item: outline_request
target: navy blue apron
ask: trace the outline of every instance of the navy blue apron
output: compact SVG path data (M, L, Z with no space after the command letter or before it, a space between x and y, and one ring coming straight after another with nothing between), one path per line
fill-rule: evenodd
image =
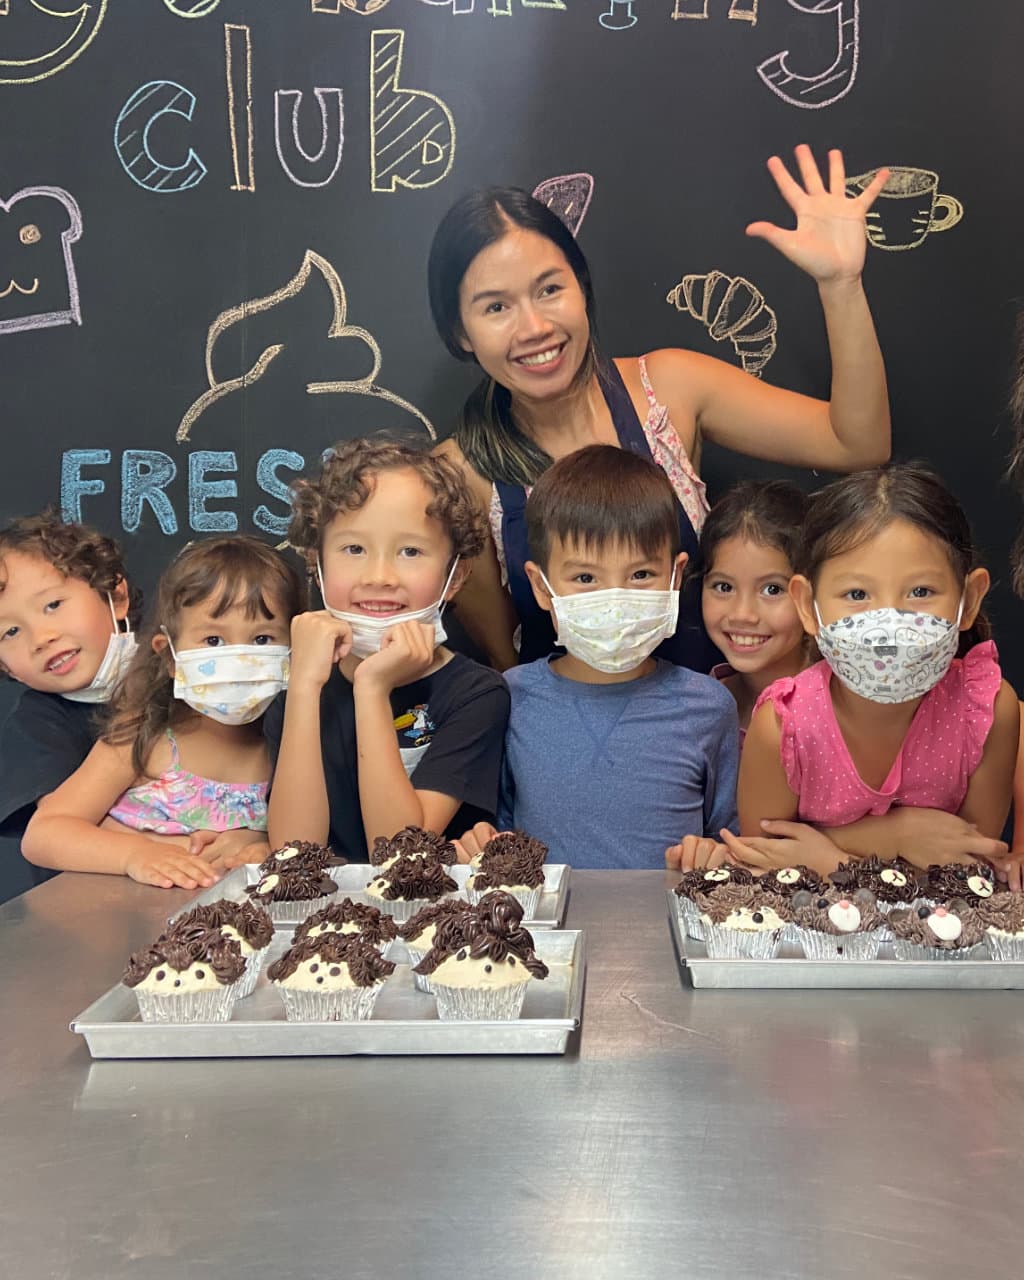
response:
M524 565L529 556L525 515L526 495L523 487L497 482L496 487L502 507L502 536L511 596L521 627L519 658L521 664L545 657L557 649L551 616L537 605ZM721 656L707 637L701 616L700 581L695 579L683 587L677 631L655 650L656 656L707 674ZM601 371L599 382L611 415L620 446L654 462L652 453L628 391L614 362L609 362ZM689 554L691 566L698 560L698 539L688 516L677 498L681 549Z

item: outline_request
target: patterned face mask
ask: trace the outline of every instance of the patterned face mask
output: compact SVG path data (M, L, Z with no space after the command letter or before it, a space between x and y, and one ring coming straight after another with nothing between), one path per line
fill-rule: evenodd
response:
M673 634L676 628L679 608L679 590L675 587L665 590L626 588L611 588L566 595L556 595L543 572L541 577L552 599L557 627L557 642L570 654L590 667L608 674L618 674L635 669L650 655L660 642Z
M318 581L325 609L331 616L348 624L352 634L352 654L358 658L366 658L379 651L385 633L401 622L419 622L434 625L434 648L443 644L447 636L442 619L447 593L452 581L459 561L455 559L438 601L422 610L401 613L382 619L371 618L364 614L339 610L332 607L327 603L324 593L322 568L318 557L317 564Z
M285 646L247 644L197 648L176 652L168 635L168 642L175 660L174 695L198 712L226 725L241 725L251 723L263 714L277 695L287 687L290 664L290 649Z
M90 704L100 704L109 702L115 689L123 677L137 649L137 640L128 623L124 632L120 630L111 596L107 593L114 626L104 657L92 681L82 689L61 694L67 700Z
M816 602L814 608L819 627L817 642L820 653L838 679L851 691L871 701L882 704L899 704L921 697L936 686L949 669L959 646L959 628L964 602L962 596L955 620L951 621L928 614L890 608L867 610L823 626Z

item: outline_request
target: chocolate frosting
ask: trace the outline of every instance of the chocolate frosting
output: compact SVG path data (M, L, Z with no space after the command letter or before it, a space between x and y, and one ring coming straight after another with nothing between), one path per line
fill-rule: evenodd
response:
M925 946L949 951L967 949L984 939L984 928L978 913L971 907L965 905L962 910L954 911L946 908L949 914L957 916L962 923L962 931L959 937L953 940L941 940L929 929L926 922L928 916L932 914L932 909L925 907L898 910L888 913L887 922L896 938Z
M798 864L793 867L769 871L759 878L760 885L766 890L788 899L798 892L806 890L818 894L824 893L829 887L828 883L813 869ZM779 875L786 872L791 873L799 873L797 878L791 881L779 880Z
M927 879L922 896L945 902L953 898L962 898L974 905L979 901L985 900L969 886L968 880L973 877L982 877L994 888L994 875L991 867L986 864L976 864L972 865L951 863L946 865L932 864L927 869Z
M992 927L1010 934L1024 933L1024 894L1012 892L997 892L988 898L973 903L975 913L985 927Z
M386 886L381 896L389 901L401 900L408 901L420 899L434 901L446 894L457 890L458 884L447 873L443 864L418 857L400 857L398 861L385 871L371 883L385 882Z
M286 902L291 901L307 901L336 893L338 889L336 882L322 870L297 868L299 869L279 870L267 872L257 884L249 887L247 891L248 896L257 902L264 901ZM261 886L270 875L278 876L277 883L266 893L259 892Z
M728 884L755 884L755 878L748 869L740 866L727 865L714 870L729 872L728 877L721 880L706 880L707 868L696 869L684 873L674 891L678 896L692 898L697 894L712 895Z
M356 924L359 928L359 935L374 945L394 939L399 932L394 920L371 905L358 903L348 897L339 902L328 906L315 913L298 925L294 932L293 943L297 943L307 936L313 928L329 923L339 929L342 924Z
M528 837L522 837L541 851L541 859L537 860L536 851L526 846L493 848L493 839L485 849L481 863L472 880L472 888L479 890L522 885L532 889L544 883L543 859L547 847Z
M489 840L482 850L480 865L485 868L491 858L502 857L515 857L524 863L528 863L539 867L544 864L549 850L546 844L520 830L498 833Z
M313 842L297 840L286 842L277 849L271 852L258 868L262 874L266 874L286 870L321 870L329 865L341 865L347 862L345 858L334 855L331 849ZM283 860L279 856L283 851L293 849L298 851L295 856Z
M458 898L449 898L423 908L398 928L398 933L405 939L410 940L415 938L425 929L450 916L474 912L475 908L466 901Z
M455 864L457 857L454 844L439 834L410 825L405 827L390 838L377 837L369 854L370 863L378 867L392 857L405 858L413 856L423 857L448 865Z
M251 948L260 950L267 946L273 938L274 929L272 920L267 912L254 903L221 899L211 904L197 906L173 920L162 937L197 928L219 929L226 925L234 928Z
M869 932L886 926L886 918L875 907L859 898L855 899L841 890L832 888L816 896L810 906L794 907L793 916L795 923L802 927L835 936L850 936L848 932L838 928L829 918L828 911L831 906L845 900L857 907L861 918L859 927L854 933Z
M346 963L353 982L359 987L369 987L389 976L395 969L394 963L383 958L377 948L360 935L345 935L338 933L328 933L314 937L308 937L295 944L267 969L269 980L279 981L293 975L304 962L317 959L327 965Z
M509 894L494 892L484 896L474 911L450 916L437 923L433 947L413 971L425 976L432 974L444 960L462 953L473 959L489 959L498 963L521 964L533 978L542 979L548 976L548 967L535 955L533 936L521 925L523 910L518 901Z
M921 895L916 868L905 859L897 858L890 862L884 862L875 856L867 858L850 860L842 864L828 876L834 886L851 894L858 888L867 888L884 902L911 902ZM891 884L881 878L881 873L886 870L900 871L907 880L903 886Z
M180 973L199 961L207 964L220 984L228 985L238 980L245 972L246 962L236 941L224 937L218 929L192 929L185 935L166 936L131 956L121 979L127 987L136 987L155 969L164 966Z
M748 909L755 912L761 909L771 909L784 921L790 921L794 916L788 900L763 889L755 883L749 885L727 884L712 894L697 894L694 899L703 914L707 915L714 924L721 924L738 908Z

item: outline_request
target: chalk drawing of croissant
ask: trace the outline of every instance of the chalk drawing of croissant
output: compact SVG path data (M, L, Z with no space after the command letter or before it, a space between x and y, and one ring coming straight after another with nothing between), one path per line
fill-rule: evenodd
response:
M777 317L758 288L742 276L730 276L717 270L704 274L688 274L667 294L666 301L682 312L687 312L702 323L714 341L730 340L744 370L758 378L776 351Z

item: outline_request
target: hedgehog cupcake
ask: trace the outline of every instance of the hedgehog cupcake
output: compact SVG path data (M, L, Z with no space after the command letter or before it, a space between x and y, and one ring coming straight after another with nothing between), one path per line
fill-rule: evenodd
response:
M511 894L522 905L525 917L530 918L536 914L544 883L544 864L548 851L547 845L521 831L501 832L490 839L472 863L474 870L467 882L470 902L477 904L485 893L497 890Z
M400 922L407 920L422 908L458 891L458 884L448 873L444 864L415 855L410 857L403 856L373 878L366 887L365 892L374 905Z
M258 882L247 889L249 899L265 908L273 920L281 922L301 921L328 905L332 896L338 892L338 885L323 868L300 867L265 873Z
M288 1021L318 1022L333 1021L360 1021L369 1019L385 979L393 973L395 965L384 958L374 946L359 936L329 932L313 937L306 937L287 951L267 969L268 978L281 995Z
M238 994L238 983L247 969L238 942L224 938L219 929L191 929L187 935L165 936L150 946L132 954L121 980L136 994L142 1022L175 1023L227 1022Z
M454 844L442 836L412 825L405 827L390 838L376 837L369 853L369 862L382 870L387 870L402 857L416 857L450 866L455 864L457 856Z
M198 906L171 921L165 936L188 934L195 930L218 929L225 938L237 942L246 965L246 973L239 983L238 998L245 998L252 994L274 934L273 922L266 911L250 902L242 903L226 899L221 899L213 903Z
M410 963L414 968L413 974L415 986L422 991L432 994L433 988L428 976L416 972L415 968L433 946L437 925L444 919L473 912L477 909L467 901L460 898L446 898L434 904L424 907L399 927L399 932L406 944Z
M307 937L317 937L325 933L336 932L347 936L358 935L379 949L383 949L398 936L398 928L393 918L372 906L345 898L318 911L297 926L291 940L295 945Z
M259 866L260 874L266 874L288 870L322 870L328 866L344 864L345 859L334 855L330 849L317 843L305 841L290 841L270 853Z

